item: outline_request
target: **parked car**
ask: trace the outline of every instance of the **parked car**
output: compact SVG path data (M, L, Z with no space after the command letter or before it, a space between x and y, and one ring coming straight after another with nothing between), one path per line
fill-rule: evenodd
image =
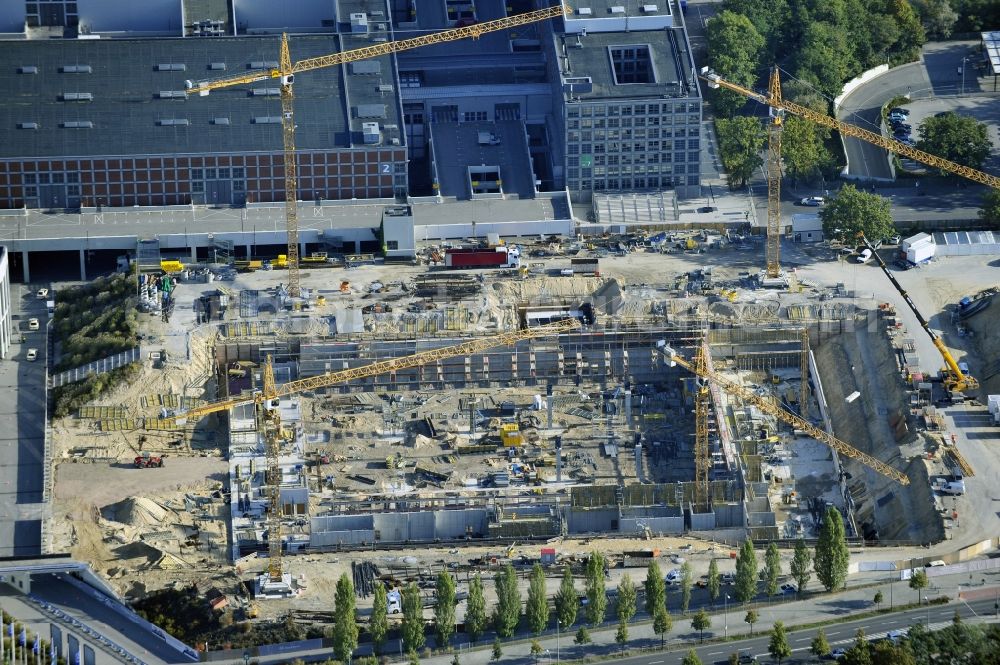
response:
M29 348L26 355L26 361L36 361L38 354L38 350L35 348Z
M959 480L957 481L950 482L941 490L942 493L954 496L960 496L965 494L966 488L963 480Z
M908 124L901 122L891 122L891 125L894 131L902 130L908 132L912 132L912 126Z
M48 298L49 294L49 289L45 288L42 288L37 291L37 298L43 300Z
M830 652L830 657L833 659L838 659L846 656L847 651L843 648L837 648Z
M873 253L870 249L865 249L857 256L856 261L862 264L866 263L872 259Z
M39 320L33 317L28 320L28 329L34 331L39 330L40 326Z
M899 259L894 262L894 266L900 270L903 271L909 270L912 266L909 262L903 259Z
M672 584L679 583L680 579L681 571L678 569L672 569L665 575L665 582L668 584Z
M722 575L722 582L725 584L730 585L734 583L735 579L735 574L731 572L727 572Z
M910 111L908 109L901 107L897 107L890 110L889 114L892 115L894 114L898 115L902 115L903 117L907 117L910 115Z
M809 196L801 199L799 203L804 206L814 207L818 207L823 205L825 201L823 197L817 196Z
M796 585L791 583L785 583L780 586L780 589L783 594L795 594L798 590Z

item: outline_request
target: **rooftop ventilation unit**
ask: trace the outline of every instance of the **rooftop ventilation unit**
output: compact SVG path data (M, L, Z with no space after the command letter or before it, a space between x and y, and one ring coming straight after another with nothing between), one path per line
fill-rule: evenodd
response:
M361 12L357 13L351 13L350 17L351 33L367 33L369 28L367 14Z
M162 126L188 126L190 123L188 119L161 119L157 121L157 125Z
M18 123L17 127L20 129L30 129L35 130L39 129L39 123L35 122L21 122L23 123Z
M251 96L259 97L260 96L280 96L280 88L256 88L251 90Z
M280 124L282 119L278 116L258 116L253 118L252 123L255 124Z
M368 144L377 144L380 140L380 133L379 124L376 122L364 122L362 125L363 143Z
M162 90L157 92L157 97L161 99L186 99L187 96L184 90Z
M82 128L93 128L93 121L67 121L60 124L60 127L65 128L81 129Z
M386 106L383 104L360 104L355 107L355 117L360 118L386 118Z
M211 62L208 67L209 70L217 71L226 70L226 62Z
M89 65L69 65L67 66L60 67L59 71L63 73L85 73L89 74L92 73L92 67Z
M626 11L624 6L613 6L609 8L609 12L614 15L625 15Z
M571 95L587 94L593 91L592 77L587 77L569 77L564 79L563 90Z
M578 15L585 16L591 16L593 12L591 8L587 7L578 7L577 10Z
M18 73L23 74L38 74L38 66L22 66L18 68Z
M216 125L226 125L226 126L230 125L230 119L227 117L216 117L211 120L211 124Z
M363 60L351 63L351 73L357 75L377 75L381 73L381 63L376 60Z
M186 71L186 64L182 63L160 63L155 66L155 71Z
M248 69L254 70L269 69L276 69L279 63L276 61L251 61L248 65Z
M376 87L380 93L389 93L393 91L393 86L390 84L381 84Z
M64 101L93 101L93 94L88 92L63 92L60 98Z
M649 14L654 14L658 12L658 6L654 4L645 4L641 6L643 12Z

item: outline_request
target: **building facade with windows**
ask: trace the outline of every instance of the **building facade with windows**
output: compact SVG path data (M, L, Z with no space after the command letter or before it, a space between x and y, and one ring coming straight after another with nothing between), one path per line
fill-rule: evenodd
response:
M60 40L21 40L2 43L10 65L0 70L0 87L7 91L7 103L0 102L0 124L6 137L0 148L0 208L69 208L206 204L234 205L285 200L279 88L270 80L190 97L185 92L186 82L276 66L280 40L272 35L252 38ZM392 198L407 193L407 152L398 128L402 118L389 57L308 72L296 81L295 114L300 200ZM377 33L291 37L290 49L295 60L370 44Z

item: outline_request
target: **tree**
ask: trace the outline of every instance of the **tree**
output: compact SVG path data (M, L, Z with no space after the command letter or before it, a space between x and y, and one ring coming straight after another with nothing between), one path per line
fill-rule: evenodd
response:
M616 605L617 617L621 623L626 624L633 618L637 610L637 593L636 588L627 572L622 578L617 589L617 603Z
M465 631L472 642L477 641L485 631L488 622L482 577L477 573L472 579L469 586L469 592L465 617Z
M828 591L840 589L845 585L850 557L843 522L839 510L831 505L826 511L815 549L814 566L818 579ZM874 236L880 238L885 236Z
M344 572L338 580L335 589L333 627L333 650L335 657L339 660L344 661L349 659L358 645L359 632L355 612L355 591L351 578Z
M958 15L947 0L911 0L911 3L918 14L927 36L933 39L948 39L952 34Z
M500 570L495 579L497 602L494 612L494 624L496 632L500 637L508 638L513 635L520 619L521 607L521 602L516 573L512 566L508 563Z
M408 657L408 665L419 665L420 663L419 656L416 650L410 650L407 655Z
M626 622L620 621L616 633L615 638L616 644L617 642L624 651L624 647L628 640L628 628Z
M721 591L721 577L716 560L713 558L710 562L708 571L707 588L710 599L713 605L719 596Z
M778 583L781 573L781 567L780 554L776 544L772 542L768 546L765 552L765 571L766 589L768 596L773 596L777 594L778 590Z
M791 656L792 650L782 621L776 621L772 630L768 650L774 659L780 664L782 660Z
M369 624L369 630L374 651L376 655L380 655L381 651L381 647L385 640L388 632L387 594L384 584L379 583L375 585L374 592L372 612Z
M653 622L653 628L655 633L661 635L661 647L665 644L665 634L672 629L672 621L665 607L659 607L654 615Z
M498 636L494 641L492 648L492 660L499 661L502 657L503 653L501 641Z
M694 615L691 622L692 628L699 631L700 641L704 642L704 630L711 626L711 618L703 608Z
M845 184L835 197L829 198L819 213L825 237L852 244L857 241L859 233L863 233L870 241L875 242L891 236L895 232L888 200L880 196L859 190L850 184ZM814 565L818 577L820 570Z
M690 603L693 578L691 567L689 563L686 561L681 565L680 572L681 596L681 609L682 613L686 613Z
M412 582L404 588L402 596L402 606L403 616L401 629L404 646L408 652L415 652L424 646L426 639L424 630L423 607L420 591L416 584Z
M829 138L830 130L807 119L792 116L785 119L782 134L781 154L785 168L786 176L794 180L812 180L823 171L831 167L834 158L826 147L824 142Z
M1000 228L1000 190L994 189L990 189L984 196L982 206L978 214L983 223L989 227L995 229Z
M576 621L579 602L571 569L568 565L564 567L564 572L560 587L555 598L555 607L560 627L564 630L568 630Z
M854 643L845 655L844 662L848 665L872 665L872 662L869 644L867 640L863 629L859 628L856 633L856 638Z
M529 628L534 634L538 635L546 628L549 618L549 609L546 588L546 580L544 571L540 565L536 563L533 567L530 577L527 603L525 612Z
M650 562L647 571L646 579L644 583L645 597L645 608L647 613L651 616L655 617L658 610L665 607L666 594L664 577L658 564L655 560Z
M682 665L703 665L703 663L694 649L689 649L689 650L682 660Z
M909 587L917 592L917 603L920 604L920 592L929 585L929 581L926 572L922 569L916 569L911 575L909 582Z
M530 646L530 653L537 663L538 656L544 653L544 649L541 643L536 639L532 639Z
M752 540L748 538L741 546L736 563L736 570L734 582L734 595L739 602L746 603L757 595L758 568Z
M439 648L445 648L454 634L456 623L456 584L450 573L442 572L437 575L436 586L436 597L434 609L435 627L437 634Z
M922 121L918 128L920 138L916 144L919 149L974 169L980 169L993 148L989 136L987 126L971 117L954 113L948 113L942 116L931 116Z
M574 643L578 645L582 645L589 644L591 640L589 632L585 626L581 626L577 632L574 637Z
M831 648L826 637L825 632L821 627L817 633L816 637L811 641L810 651L817 657L822 658L831 652Z
M766 134L759 120L754 117L738 116L731 119L720 118L716 122L719 154L723 167L728 175L729 186L734 189L745 187L747 183L754 173L763 163L761 152L766 138Z
M812 558L806 545L803 539L800 538L796 543L792 560L790 564L790 574L796 580L799 595L803 592L811 576L810 569L812 562Z
M877 609L880 609L880 606L884 600L883 595L881 591L877 591L873 599L873 603L875 604Z
M759 620L759 616L758 612L754 609L749 609L745 616L744 621L750 625L750 634L752 638L753 632L753 627L755 623Z
M588 600L586 611L587 622L593 627L599 626L604 621L607 604L607 596L605 587L604 558L600 553L593 551L588 558L586 565L586 596Z
M916 665L917 661L912 653L902 646L893 644L886 640L880 640L870 647L872 662L878 665ZM965 662L988 662L984 659L976 658L974 655L973 658ZM963 651L959 656L960 659L967 653ZM962 662L959 660L953 660L949 662Z
M756 80L760 57L765 44L763 38L748 17L729 11L724 10L706 23L707 64L724 79L746 86L752 86ZM746 104L747 100L742 94L722 88L713 91L711 100L713 109L721 116L731 117Z
M858 71L859 66L845 32L840 27L824 21L813 21L803 26L801 55L796 60L795 77L811 83L829 97L839 94L844 82L851 78L853 72Z

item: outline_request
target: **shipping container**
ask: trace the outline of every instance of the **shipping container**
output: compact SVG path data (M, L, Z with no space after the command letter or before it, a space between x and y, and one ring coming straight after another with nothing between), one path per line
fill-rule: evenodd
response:
M493 249L452 249L446 250L445 261L445 266L449 268L487 268L491 267L502 268L515 268L520 266L519 253L515 248L498 247Z

